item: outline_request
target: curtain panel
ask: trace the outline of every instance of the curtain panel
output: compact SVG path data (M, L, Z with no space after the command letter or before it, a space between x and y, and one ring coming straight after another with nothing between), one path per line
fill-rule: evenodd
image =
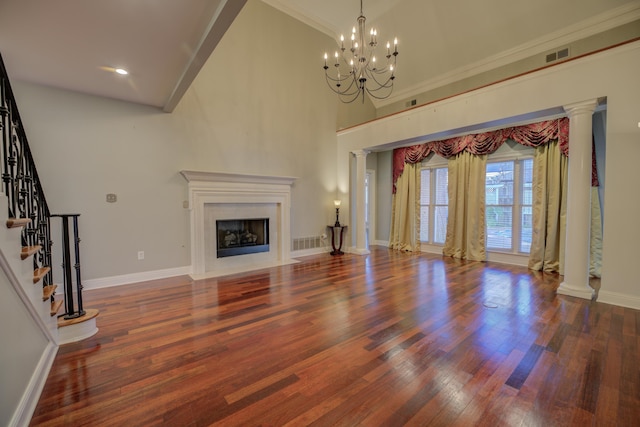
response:
M398 190L392 197L392 212L389 248L406 251L420 251L420 202L420 168L419 164L408 164L404 172L397 182Z
M412 198L414 187L407 193L405 181L402 197L396 197L398 181L407 165L414 165L421 162L433 152L450 160L449 176L452 180L451 169L460 165L450 162L463 152L477 156L484 156L495 152L508 138L522 145L536 148L543 147L536 155L538 172L538 188L556 186L552 193L543 195L539 190L534 198L534 232L531 257L529 265L531 269L562 272L564 261L564 233L566 217L566 183L567 158L569 154L569 118L561 118L487 132L472 134L395 149L393 153L393 202L392 217L401 216L392 221L391 247L407 250L419 250L419 239L414 241L414 236L419 236L419 212L414 215L412 206L400 206ZM459 212L449 206L454 223L448 223L444 254L460 258L485 259L484 248L484 233L484 200L462 200L460 194L456 193L454 198L450 193L450 201L463 209ZM592 198L591 275L599 276L602 243L601 210L597 198ZM475 224L466 224L457 220L461 212L469 212L470 204L477 207L482 205L481 214ZM592 157L592 188L599 185L596 166L595 145ZM555 143L552 151L559 152L561 156L547 164L549 152L547 146L551 142ZM412 168L410 177L419 181L419 169ZM470 231L477 241L473 242L468 239ZM485 183L478 175L476 184ZM545 212L550 205L553 212ZM484 192L484 187L473 193ZM418 206L419 195L415 199Z
M443 254L455 258L482 261L486 260L485 237L485 195L486 155L477 155L463 151L456 156L448 160L448 193L449 203L446 239L443 249Z
M497 150L507 139L511 139L520 144L531 147L537 147L557 139L561 152L568 157L569 145L569 119L565 117L559 119L539 122L521 126L506 128L488 132L465 135L444 140L433 141L408 147L396 148L393 153L393 193L396 193L396 183L403 171L406 164L413 164L421 162L432 152L448 159L453 157L464 151L477 155L488 155Z

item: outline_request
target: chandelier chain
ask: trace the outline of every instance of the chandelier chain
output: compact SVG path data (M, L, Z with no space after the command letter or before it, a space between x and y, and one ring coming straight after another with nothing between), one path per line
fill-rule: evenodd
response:
M365 99L365 93L376 99L385 99L391 95L395 78L396 60L398 53L398 40L394 37L393 50L389 41L386 45L386 55L382 55L387 61L378 61L376 54L376 49L378 45L377 30L372 28L368 34L368 43L366 29L366 18L363 12L363 0L360 0L360 15L357 19L357 27L353 27L350 41L346 41L347 46L346 48L344 35L340 36L339 50L335 50L333 67L329 67L329 58L327 53L324 54L324 60L325 79L330 88L338 95L340 100L345 103L350 103L361 97L363 104Z

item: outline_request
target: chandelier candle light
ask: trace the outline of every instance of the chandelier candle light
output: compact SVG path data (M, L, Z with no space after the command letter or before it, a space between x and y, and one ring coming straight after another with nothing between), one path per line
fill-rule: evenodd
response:
M344 36L340 35L340 54L337 50L334 55L334 61L333 68L328 65L329 56L325 51L324 58L324 67L326 80L328 85L338 96L343 103L350 103L354 101L361 95L364 104L365 93L376 99L384 99L390 96L393 89L393 84L395 77L396 60L398 53L398 41L395 37L392 48L390 41L386 45L386 64L380 64L376 59L377 37L377 30L372 28L367 36L365 26L366 19L362 11L362 0L360 0L360 15L357 19L357 28L353 27L350 43L350 48L346 48Z

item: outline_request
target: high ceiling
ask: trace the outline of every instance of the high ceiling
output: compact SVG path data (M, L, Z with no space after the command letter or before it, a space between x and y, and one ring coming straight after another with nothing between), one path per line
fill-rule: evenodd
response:
M11 78L144 104L172 110L241 8L244 0L0 0L0 49ZM640 18L640 0L383 0L364 0L363 8L368 27L375 25L382 41L397 36L400 44L395 99L425 90L536 54L543 54L552 49ZM342 32L348 33L360 12L358 0L261 0L335 38ZM127 68L131 74L125 78L112 72L117 67Z

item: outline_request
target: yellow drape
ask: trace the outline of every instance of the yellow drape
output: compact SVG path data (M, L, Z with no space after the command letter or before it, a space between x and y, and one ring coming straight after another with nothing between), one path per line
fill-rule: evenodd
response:
M595 277L601 277L602 249L602 226L601 209L598 191L598 187L592 187L591 196L591 223L590 246L590 276Z
M485 193L486 155L476 155L466 152L462 152L456 156L450 159L448 163L448 191L449 203L446 241L443 250L443 254L451 257L471 260L482 261L486 260L485 239Z
M406 163L402 174L398 179L396 183L396 192L393 196L392 201L392 212L390 238L390 248L398 250L411 251L420 251L419 233L420 229L420 216L419 212L420 206L419 202L420 198L420 163L414 164Z
M529 261L528 265L530 269L564 273L565 228L566 224L568 176L568 159L560 152L557 140L536 148L534 156L532 191L533 195L532 218L532 238Z

